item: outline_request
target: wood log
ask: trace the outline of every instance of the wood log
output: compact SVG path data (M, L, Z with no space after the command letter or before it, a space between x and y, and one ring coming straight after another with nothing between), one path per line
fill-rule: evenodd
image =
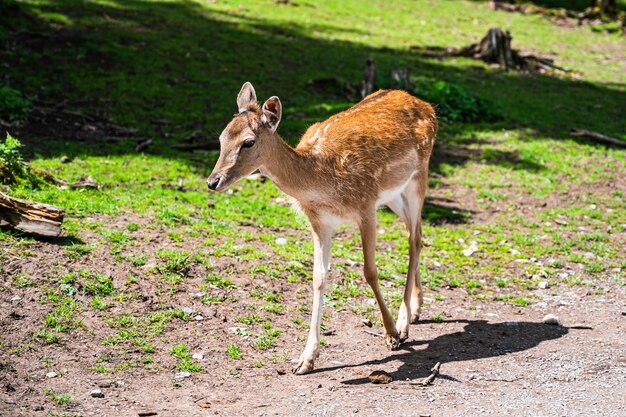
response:
M60 235L61 231L61 226L65 214L65 210L61 208L47 204L32 202L16 199L0 192L0 225L7 225L18 230L31 234L48 237L56 237Z

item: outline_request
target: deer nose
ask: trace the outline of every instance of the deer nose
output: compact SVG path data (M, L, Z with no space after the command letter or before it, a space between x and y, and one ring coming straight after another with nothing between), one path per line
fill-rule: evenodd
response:
M221 180L221 178L219 177L217 177L213 179L209 178L207 181L208 188L212 190L216 190Z

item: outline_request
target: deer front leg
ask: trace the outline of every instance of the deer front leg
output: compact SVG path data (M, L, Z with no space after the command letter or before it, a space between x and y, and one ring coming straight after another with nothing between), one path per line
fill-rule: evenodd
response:
M299 359L298 363L293 369L294 373L300 375L311 372L314 368L314 362L319 354L320 327L321 321L323 302L323 294L326 282L329 266L332 229L330 227L313 224L314 254L313 291L313 307L309 332L306 346Z
M359 224L362 240L364 259L364 275L367 282L373 291L380 310L385 330L385 338L387 346L392 350L399 348L400 341L394 320L389 311L385 303L378 281L378 275L375 260L376 232L376 225L375 208L363 216Z

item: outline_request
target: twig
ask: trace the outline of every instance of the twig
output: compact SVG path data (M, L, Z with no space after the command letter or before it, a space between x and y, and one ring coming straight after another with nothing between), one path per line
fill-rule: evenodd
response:
M149 145L153 143L153 140L148 138L148 139L145 140L139 143L135 148L136 152L141 152L145 150L149 147Z
M373 331L367 330L365 330L363 331L371 335L379 337L384 338L384 335L378 333Z
M411 385L427 386L431 384L437 376L439 373L441 362L437 362L433 368L431 370L431 374L427 377L421 380L417 381L409 381L408 383Z
M574 129L570 132L575 136L580 137L585 137L596 140L596 141L617 146L622 147L626 147L626 141L621 140L599 133L583 129Z

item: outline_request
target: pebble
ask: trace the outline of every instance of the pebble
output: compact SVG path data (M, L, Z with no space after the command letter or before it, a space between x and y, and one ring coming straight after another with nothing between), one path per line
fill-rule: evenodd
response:
M13 297L12 296L11 301L20 301L22 298L18 295L17 295Z
M541 281L540 283L539 281L538 288L543 289L545 289L549 287L549 286L548 282L544 281Z
M197 359L202 360L204 357L205 356L201 353L194 353L192 356L193 359Z
M288 239L280 237L282 238L277 238L275 242L278 245L283 245L287 244L287 240Z
M182 379L187 378L191 376L191 372L178 372L175 376L176 379Z
M54 378L58 376L58 373L57 373L53 371L49 372L46 375L47 378Z
M194 317L194 320L199 321L200 321L204 320L204 317L202 315L198 315Z
M100 389L95 389L91 391L90 395L94 398L104 398L104 395Z
M195 311L193 309L189 307L184 307L186 308L182 308L182 311L187 314L191 314Z
M551 325L561 325L560 319L555 315L553 314L547 314L543 319L543 323Z

